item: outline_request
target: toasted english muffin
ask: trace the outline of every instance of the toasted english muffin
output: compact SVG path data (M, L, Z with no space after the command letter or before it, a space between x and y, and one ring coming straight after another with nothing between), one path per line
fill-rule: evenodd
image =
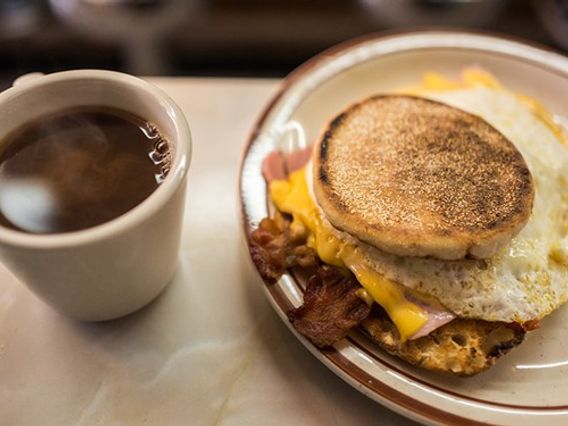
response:
M333 225L384 251L402 256L429 256L445 259L459 259L468 256L483 258L491 257L523 228L531 213L534 197L534 188L532 176L521 154L509 140L480 117L439 102L411 96L387 95L371 97L349 107L328 124L315 146L313 156L313 186L317 202Z
M397 329L382 309L376 307L368 317L362 322L362 327L377 344L391 354L411 364L430 370L461 376L472 376L488 369L502 356L523 342L526 333L520 326L501 322L490 322L472 319L457 319L435 330L427 336L414 340L401 341Z

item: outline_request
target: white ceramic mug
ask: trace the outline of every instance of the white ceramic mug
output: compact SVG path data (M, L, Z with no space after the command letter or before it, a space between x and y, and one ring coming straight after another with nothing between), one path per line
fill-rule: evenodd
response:
M186 180L191 154L191 136L185 117L180 109L164 92L139 78L115 72L95 70L77 70L17 80L13 87L0 94L0 144L8 133L39 116L78 106L109 106L130 112L155 124L170 143L173 150L172 166L164 182L146 199L127 213L101 225L74 232L44 235L23 233L0 226L0 259L8 269L42 299L58 311L73 318L93 321L113 319L135 311L153 300L174 276L178 258L184 204Z

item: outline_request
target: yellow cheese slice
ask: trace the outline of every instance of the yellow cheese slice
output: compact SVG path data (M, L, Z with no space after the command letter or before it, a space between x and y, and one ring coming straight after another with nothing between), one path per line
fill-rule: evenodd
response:
M305 169L301 169L290 174L288 180L277 180L270 183L270 197L278 209L293 216L293 222L301 221L308 230L308 245L314 249L322 261L327 264L349 269L373 300L383 307L397 328L403 341L415 334L427 321L427 314L418 305L407 300L403 290L400 285L387 279L375 271L356 246L341 240L329 225L323 221L318 209L309 193L305 175Z

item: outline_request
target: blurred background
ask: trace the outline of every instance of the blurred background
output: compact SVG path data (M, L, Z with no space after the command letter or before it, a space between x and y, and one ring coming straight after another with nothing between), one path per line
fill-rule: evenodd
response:
M139 75L273 77L282 77L311 56L337 43L371 32L431 27L461 27L499 32L535 41L566 52L568 48L568 0L209 0L0 0L0 89L7 88L16 76L33 71L49 72L77 68L99 68L119 70Z

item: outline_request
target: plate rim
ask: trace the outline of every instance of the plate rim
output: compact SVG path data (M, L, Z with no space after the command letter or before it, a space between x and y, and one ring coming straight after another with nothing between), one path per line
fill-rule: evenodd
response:
M412 38L418 36L468 36L479 41L502 41L512 46L529 48L532 54L549 56L549 62L543 58L523 57L517 54L476 47L431 44L402 49L400 52L411 51L422 51L430 49L448 49L481 51L520 60L568 78L568 58L555 49L534 42L503 34L491 32L441 28L415 31L392 31L372 33L346 41L325 50L309 59L295 69L282 80L276 90L264 105L253 124L241 153L238 181L238 196L240 219L248 249L250 245L250 229L243 188L243 172L246 160L251 148L262 134L261 129L281 99L286 95L295 84L316 68L327 61L333 61L335 57L367 44L378 43L396 39ZM285 295L278 291L275 284L268 284L262 279L264 292L270 303L287 327L316 358L347 383L368 397L409 418L431 424L464 425L488 425L486 420L463 417L414 398L401 392L364 371L354 364L349 367L361 370L364 375L387 388L384 392L377 391L362 380L355 377L342 367L340 358L346 359L335 346L330 349L319 349L296 331L286 316L284 306L292 307ZM566 410L567 406L519 406L495 403L496 408L508 408L508 416L526 416L529 412L547 414ZM567 69L562 69L550 63L559 60L565 63ZM471 401L485 405L491 405L486 401L474 399ZM362 349L348 337L349 344ZM350 66L354 66L366 61L356 61ZM372 55L371 60L383 55ZM256 265L251 259L251 263L258 272ZM443 389L438 390L442 392L452 393ZM463 395L457 395L458 398L464 399Z

